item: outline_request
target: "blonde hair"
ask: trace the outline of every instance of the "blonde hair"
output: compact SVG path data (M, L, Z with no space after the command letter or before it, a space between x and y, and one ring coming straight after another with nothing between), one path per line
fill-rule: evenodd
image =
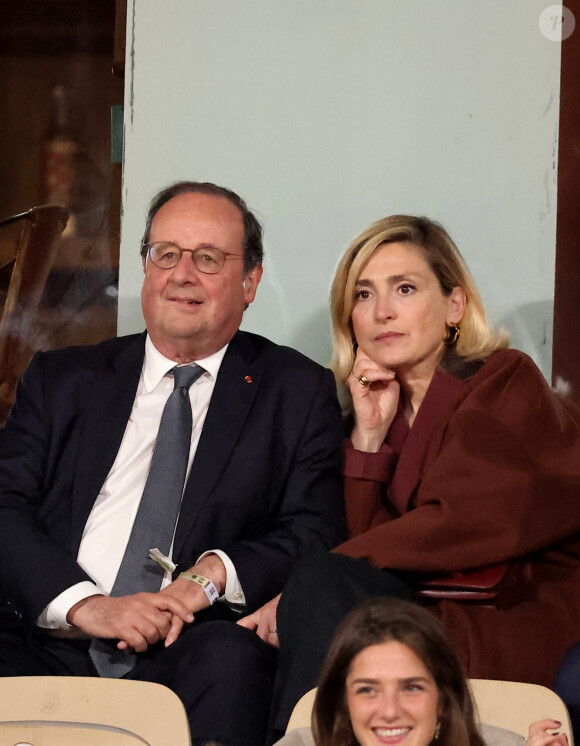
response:
M462 334L454 347L457 355L469 360L485 358L494 351L509 346L509 337L504 329L494 330L489 325L479 292L462 256L452 240L442 226L426 218L402 215L394 215L377 221L355 238L339 262L331 288L331 312L333 336L333 356L331 367L339 381L345 381L352 369L356 352L356 341L351 322L351 317L355 295L355 284L364 266L379 247L389 243L406 242L420 249L425 259L437 278L444 296L449 296L456 286L462 287L466 294L466 307L460 323Z

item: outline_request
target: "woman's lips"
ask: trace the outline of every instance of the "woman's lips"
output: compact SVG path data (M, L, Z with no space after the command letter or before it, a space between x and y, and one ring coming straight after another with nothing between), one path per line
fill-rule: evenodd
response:
M379 335L375 337L375 341L383 341L387 342L391 341L395 341L403 337L404 335L403 333L393 332L387 332Z
M379 727L372 729L380 742L386 744L400 744L407 736L411 729L408 727L396 727L390 728Z

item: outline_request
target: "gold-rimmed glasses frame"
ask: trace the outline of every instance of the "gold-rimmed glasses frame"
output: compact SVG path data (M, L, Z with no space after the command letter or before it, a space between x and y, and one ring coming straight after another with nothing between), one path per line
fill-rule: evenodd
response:
M172 242L157 242L145 244L147 254L154 265L162 269L173 269L179 262L184 253L189 253L196 268L204 274L216 274L222 269L227 259L244 259L243 255L226 252L213 246L201 247L194 249L185 249Z

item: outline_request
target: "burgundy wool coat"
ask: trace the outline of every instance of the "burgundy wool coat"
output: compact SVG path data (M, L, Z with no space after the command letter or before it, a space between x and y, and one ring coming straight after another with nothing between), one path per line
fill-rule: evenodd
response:
M564 652L580 638L580 422L579 413L552 392L539 370L525 353L510 349L497 351L477 366L467 364L453 373L437 370L410 430L399 411L379 454L357 452L348 440L345 446L345 490L349 539L334 551L356 558L367 558L373 565L387 570L438 574L465 570L524 556L532 558L532 577L517 602L505 610L452 601L441 601L429 606L442 621L470 677L516 680L550 685Z

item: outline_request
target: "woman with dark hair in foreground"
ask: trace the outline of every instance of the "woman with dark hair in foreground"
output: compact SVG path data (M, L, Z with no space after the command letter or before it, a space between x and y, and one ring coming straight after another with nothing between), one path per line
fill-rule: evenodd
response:
M379 746L384 743L423 746L436 742L440 746L516 746L525 742L523 737L502 729L476 725L473 704L459 660L451 647L439 622L421 607L401 600L378 598L365 601L343 620L334 637L321 673L312 716L312 731L290 732L278 746L295 746L311 743L316 746ZM551 735L547 731L559 727L557 721L544 720L531 726L528 742L531 746L564 746L568 743L565 734Z
M278 598L242 622L272 644L280 643L279 670L274 698L274 728L283 732L294 703L316 682L328 644L340 619L363 598L378 595L406 597L438 579L463 582L461 574L469 573L467 586L498 569L504 591L485 601L459 598L422 599L444 626L469 675L550 685L564 652L578 639L580 624L580 432L578 412L554 393L528 355L509 348L505 333L490 329L479 293L458 249L442 226L424 218L392 216L376 222L353 241L339 263L331 291L335 375L345 389L352 423L344 448L344 484L349 538L332 553L302 563L288 582L276 613Z

